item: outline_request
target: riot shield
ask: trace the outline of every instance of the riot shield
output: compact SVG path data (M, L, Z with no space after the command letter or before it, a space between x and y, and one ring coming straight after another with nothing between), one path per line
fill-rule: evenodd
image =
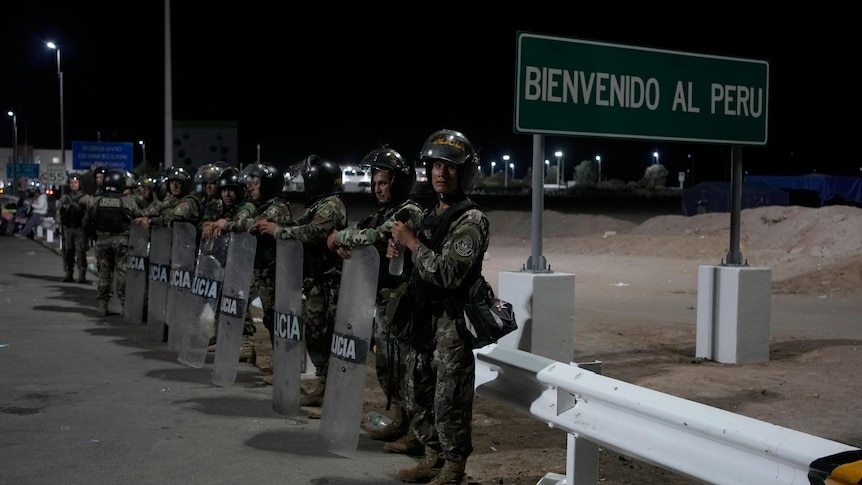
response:
M167 295L166 322L168 326L168 349L179 351L187 322L194 317L191 306L192 300L191 289L196 259L196 227L190 223L184 222L173 223L171 230L172 239L169 290Z
M150 241L149 268L149 278L147 319L150 339L161 343L164 339L166 310L167 306L167 295L169 287L169 283L171 248L171 229L164 227L154 227L151 232ZM131 296L127 292L127 299Z
M178 361L183 364L195 368L201 368L206 361L207 349L209 340L215 333L215 327L218 301L223 280L225 264L229 239L226 235L218 238L203 240L200 245L191 290L191 302L190 311L192 318L185 323Z
M224 281L218 307L218 335L213 366L212 380L215 385L222 387L230 387L235 382L242 341L245 316L249 303L249 298L257 240L255 236L247 233L231 233L224 270Z
M272 405L274 411L287 415L297 415L300 411L301 378L302 366L306 353L303 343L302 290L303 247L301 241L291 240L277 240L275 301L274 306L275 315L273 351L273 388Z
M127 254L127 270L125 286L125 299L123 315L124 321L131 324L143 324L144 298L146 291L148 273L149 231L139 224L131 223Z
M340 284L327 378L322 410L323 417L320 428L321 443L324 448L337 455L350 457L355 451L358 444L363 401L367 375L367 361L373 330L373 321L377 283L380 262L377 249L372 246L353 247L351 258L344 261Z

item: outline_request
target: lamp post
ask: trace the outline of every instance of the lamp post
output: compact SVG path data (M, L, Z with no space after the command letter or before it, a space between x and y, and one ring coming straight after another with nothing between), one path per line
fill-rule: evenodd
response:
M138 143L141 146L142 150L142 163L146 163L147 162L146 153L146 145L144 141L145 140L139 140Z
M601 180L601 157L600 155L596 155L595 159L596 159L598 166L598 181L600 184Z
M508 162L510 158L509 155L503 155L504 165L504 189L507 189L508 185Z
M558 189L561 185L561 181L564 182L564 177L562 177L562 172L561 163L563 152L561 151L556 151L554 155L557 159L557 183Z
M496 164L496 162L495 161L491 161L490 163L491 171L491 176L492 174L493 176Z
M656 151L654 151L653 154L654 160L654 164L658 164L659 162L659 153Z
M18 140L17 119L17 115L14 111L10 110L7 113L8 116L12 117L13 121L13 182L12 195L17 195L17 175L18 153Z
M57 68L59 82L60 106L60 139L61 161L65 171L66 169L65 151L64 128L64 109L63 86L63 74L61 68L61 54L59 46L52 42L47 42L46 45L50 48L56 50Z

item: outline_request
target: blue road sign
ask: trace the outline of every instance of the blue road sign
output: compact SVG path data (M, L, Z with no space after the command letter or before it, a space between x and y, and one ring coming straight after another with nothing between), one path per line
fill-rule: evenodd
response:
M104 166L109 169L119 168L129 170L133 170L133 144L130 142L81 142L75 141L72 143L73 159L73 169L83 171L91 170L94 165L99 165Z

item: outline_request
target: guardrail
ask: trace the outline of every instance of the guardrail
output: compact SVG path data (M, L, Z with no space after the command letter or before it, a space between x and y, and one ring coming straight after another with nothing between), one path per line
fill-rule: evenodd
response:
M575 365L561 363L530 353L497 345L490 345L476 351L477 367L488 367L477 371L477 392L539 419L569 433L567 475L549 474L538 484L584 485L596 483L597 453L577 453L573 448L582 440L705 483L736 485L745 483L758 484L858 484L862 478L862 449L821 438L638 386L598 374ZM587 472L575 474L578 468Z

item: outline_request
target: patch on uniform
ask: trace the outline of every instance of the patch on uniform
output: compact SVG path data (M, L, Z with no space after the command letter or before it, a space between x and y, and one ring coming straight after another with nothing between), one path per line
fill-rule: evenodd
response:
M319 215L322 217L327 219L331 219L333 216L334 211L330 207L326 206L323 206L319 211Z
M467 235L461 235L458 239L454 241L452 246L455 252L460 256L465 257L469 257L473 252L473 239Z
M279 214L278 207L274 206L271 206L267 209L266 214L267 215L269 219L273 220L277 218Z
M247 210L242 210L237 215L237 217L238 219L242 218L242 219L251 217L251 215L249 211Z

